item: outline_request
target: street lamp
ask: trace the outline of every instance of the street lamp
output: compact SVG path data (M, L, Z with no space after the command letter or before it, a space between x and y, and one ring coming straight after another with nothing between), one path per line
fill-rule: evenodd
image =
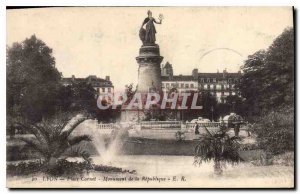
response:
M214 108L215 107L211 106L211 110L212 114L211 120L213 123L213 116Z

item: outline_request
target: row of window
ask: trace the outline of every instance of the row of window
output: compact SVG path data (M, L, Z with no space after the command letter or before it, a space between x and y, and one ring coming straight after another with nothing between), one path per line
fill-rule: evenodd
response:
M96 90L99 94L100 92L100 88L101 90L101 92L104 93L105 92L105 88L101 88L97 87ZM111 88L107 88L107 92L110 93L111 93Z
M211 92L211 95L213 95L219 98L222 97L226 97L232 95L236 95L236 92Z
M234 89L235 87L235 85L234 84L230 85L232 84L200 84L199 87L199 89L210 90L219 90L230 89Z
M234 89L235 85L233 84L200 84L199 87L199 89L210 90L219 90L230 89ZM195 86L192 82L191 84L185 83L180 83L182 84L176 83L162 83L162 86L168 88L195 88Z
M211 82L216 83L217 82L217 78L200 78L200 82L203 83L210 83ZM239 81L239 79L237 78L228 78L228 83L238 83Z
M112 84L108 82L95 82L91 84L95 87L104 86L108 86Z
M190 84L186 83L180 83L182 84L176 83L170 83L172 84L168 83L162 83L162 86L167 88L171 87L172 88L193 88L195 87L193 83Z

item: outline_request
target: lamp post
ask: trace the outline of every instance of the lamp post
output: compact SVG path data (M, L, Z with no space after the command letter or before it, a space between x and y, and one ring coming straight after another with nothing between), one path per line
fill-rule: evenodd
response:
M235 112L235 106L236 102L232 102L233 107L232 108L232 112Z
M211 117L212 115L211 120L213 123L213 116L214 108L215 107L211 106L211 112L212 114Z

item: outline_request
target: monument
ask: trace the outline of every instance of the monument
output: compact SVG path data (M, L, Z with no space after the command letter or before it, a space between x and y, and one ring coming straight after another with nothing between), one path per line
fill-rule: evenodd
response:
M163 17L161 13L159 16L159 21L157 21L152 17L152 13L150 10L147 12L148 16L144 20L142 24L139 32L139 36L142 42L142 46L139 50L139 54L136 58L138 65L139 63L138 74L138 78L137 93L141 94L141 100L145 103L148 94L154 92L160 94L162 93L162 89L161 72L160 65L163 59L160 55L159 45L156 44L156 31L154 23L161 24ZM146 110L140 107L136 107L130 110L122 110L121 117L121 121L140 121L145 119L147 114L152 118L157 114L157 108L155 104L151 106L150 110Z
M142 93L152 92L154 89L157 93L161 91L161 73L160 64L164 58L160 54L159 45L155 44L156 38L156 31L154 23L158 24L162 23L163 16L160 14L158 23L152 16L152 12L148 10L148 17L144 19L144 20L140 29L140 33L139 34L140 38L143 43L139 51L139 55L136 59L139 65L138 74L138 85L137 92Z

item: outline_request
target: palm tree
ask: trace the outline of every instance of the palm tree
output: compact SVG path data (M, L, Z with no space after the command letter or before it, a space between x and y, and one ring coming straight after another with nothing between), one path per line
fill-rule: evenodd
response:
M55 117L49 119L45 119L39 123L36 124L20 123L23 127L22 128L29 133L35 136L32 138L19 137L19 139L23 141L30 147L39 152L44 159L46 165L50 168L56 167L55 166L58 158L64 154L66 150L78 144L83 141L91 141L91 139L88 135L71 136L71 134L78 125L85 121L87 117L81 114L71 118L66 114L60 114ZM82 157L86 158L85 156Z
M208 131L209 130L205 127L203 128L206 130L207 134L200 138L200 140L199 144L195 147L195 151L194 164L198 164L201 165L203 161L204 162L214 161L214 173L217 175L221 175L223 172L222 167L224 167L226 163L229 163L234 164L239 162L242 160L239 155L238 152L239 143L238 142L239 138L237 137L230 137L226 134L226 130L221 130L214 134Z

